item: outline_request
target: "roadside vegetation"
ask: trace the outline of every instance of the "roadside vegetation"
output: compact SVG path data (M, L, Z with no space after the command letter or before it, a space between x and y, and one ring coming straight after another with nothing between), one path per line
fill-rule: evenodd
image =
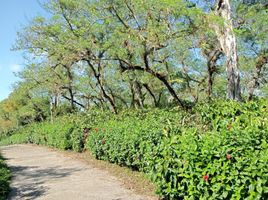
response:
M43 5L50 15L36 17L18 33L18 37L12 49L24 52L26 62L24 69L16 75L21 79L15 85L13 91L8 98L0 102L0 145L31 143L80 152L87 150L98 159L107 161L147 174L157 187L157 194L164 199L249 199L268 199L268 103L267 99L268 27L267 13L268 5L266 1L192 0L134 0L97 0L46 0Z
M162 197L168 199L189 199L193 198L206 199L268 199L268 170L267 166L268 160L268 122L268 109L266 100L260 100L255 102L243 103L224 101L213 102L209 104L199 105L189 113L172 109L152 109L140 111L131 110L122 112L117 115L95 111L85 114L60 117L53 123L47 122L31 124L14 132L12 136L1 140L1 144L32 143L50 146L65 150L83 151L88 150L98 159L104 160L139 171L146 173L156 185L158 194Z
M0 153L0 200L6 200L6 198L8 194L9 190L9 186L11 177L11 173L4 161L4 159L1 155Z

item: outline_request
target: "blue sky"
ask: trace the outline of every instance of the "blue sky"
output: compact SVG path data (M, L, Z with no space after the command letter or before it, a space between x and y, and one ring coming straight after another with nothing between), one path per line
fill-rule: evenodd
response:
M43 2L39 0L1 0L0 5L0 58L0 101L8 97L8 96L12 90L12 85L19 79L15 77L14 72L20 71L23 67L24 62L22 52L15 52L10 50L15 42L16 38L16 33L20 30L23 25L29 24L30 19L39 14L44 16L45 12L38 2Z

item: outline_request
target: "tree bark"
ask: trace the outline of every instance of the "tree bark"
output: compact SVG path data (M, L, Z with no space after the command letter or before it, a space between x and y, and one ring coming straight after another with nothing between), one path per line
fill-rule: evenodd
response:
M133 86L133 84L132 80L130 80L129 85L131 93L131 103L130 107L133 108L135 108L136 103L135 102L135 94Z
M254 93L256 89L259 85L259 80L261 75L261 71L264 65L268 63L268 56L261 55L258 59L256 64L255 71L254 75L253 75L251 84L249 88L248 101L251 101L253 99Z
M147 51L146 50L143 56L143 58L145 66L145 71L149 73L160 80L166 87L171 95L173 97L177 104L183 108L185 108L185 106L181 99L178 96L176 92L171 85L166 78L167 77L161 74L156 72L150 68L149 64L148 55L149 55Z
M134 91L137 97L137 100L139 105L143 110L144 106L144 100L142 92L141 88L142 90L142 88L139 82L135 80L133 84L134 87Z
M100 87L102 95L105 99L107 99L110 104L112 108L112 111L117 114L117 110L116 105L113 98L108 95L107 92L106 92L101 80L101 74L97 72L93 65L89 59L82 59L85 60L93 72L94 76L96 79L98 83L98 84Z
M69 97L65 95L62 95L63 99L64 97L65 99L73 102L73 104L75 104L83 108L85 108L85 106L84 105Z
M144 107L144 100L143 95L141 89L142 86L140 84L137 80L133 80L136 79L132 77L128 77L130 78L129 84L131 93L131 107L138 109L139 108L143 109Z
M73 88L73 76L71 71L71 67L67 66L68 65L64 65L62 66L66 69L68 80L68 85L67 89L70 96L71 110L74 111L75 109L74 95Z
M154 94L148 84L143 84L144 87L148 92L153 99L153 101L156 108L158 105L157 99L156 98Z
M208 74L207 83L207 95L209 100L211 100L213 89L213 76L216 71L216 63L219 58L220 57L222 53L221 51L217 49L212 49L214 50L207 51L203 51L204 56L207 58L207 70Z
M222 26L216 25L215 27L219 42L223 51L226 56L227 60L227 69L226 67L228 83L227 88L227 98L234 100L241 101L240 75L238 64L237 48L236 39L235 34L234 36L231 14L231 10L230 1L228 0L219 0L217 6L216 14L221 17L222 17L224 21L224 25Z
M119 60L122 71L131 70L143 71L148 73L162 82L168 90L171 96L173 97L177 104L183 108L187 108L186 107L181 99L177 96L176 92L172 86L171 85L166 78L166 76L155 71L149 67L148 59L147 56L144 56L145 66L145 68L144 68L140 66L134 66L127 62L123 60ZM128 66L125 66L126 65Z

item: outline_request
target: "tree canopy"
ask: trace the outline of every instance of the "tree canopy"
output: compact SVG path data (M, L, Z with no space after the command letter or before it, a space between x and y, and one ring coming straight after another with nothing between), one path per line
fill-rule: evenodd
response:
M18 33L18 37L13 49L24 52L26 57L24 70L17 74L20 78L10 96L0 104L1 115L0 120L1 127L8 127L21 124L26 124L32 121L41 121L68 112L88 110L95 108L104 110L108 109L115 113L125 108L167 107L178 106L187 110L200 101L207 101L218 98L228 98L240 101L252 100L267 95L266 75L267 71L268 53L267 33L268 29L267 14L268 7L266 1L190 0L178 0L174 1L166 0L157 1L149 0L89 0L48 0L43 5L50 17L37 16Z

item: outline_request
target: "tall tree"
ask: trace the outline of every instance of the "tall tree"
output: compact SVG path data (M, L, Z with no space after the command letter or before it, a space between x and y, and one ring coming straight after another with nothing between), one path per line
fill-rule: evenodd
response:
M236 37L233 30L231 6L229 0L219 0L217 4L216 13L219 16L224 20L224 22L222 26L216 26L216 32L223 52L225 53L227 61L227 69L226 67L228 83L227 90L227 96L229 99L241 101L240 73L238 65L237 44Z

